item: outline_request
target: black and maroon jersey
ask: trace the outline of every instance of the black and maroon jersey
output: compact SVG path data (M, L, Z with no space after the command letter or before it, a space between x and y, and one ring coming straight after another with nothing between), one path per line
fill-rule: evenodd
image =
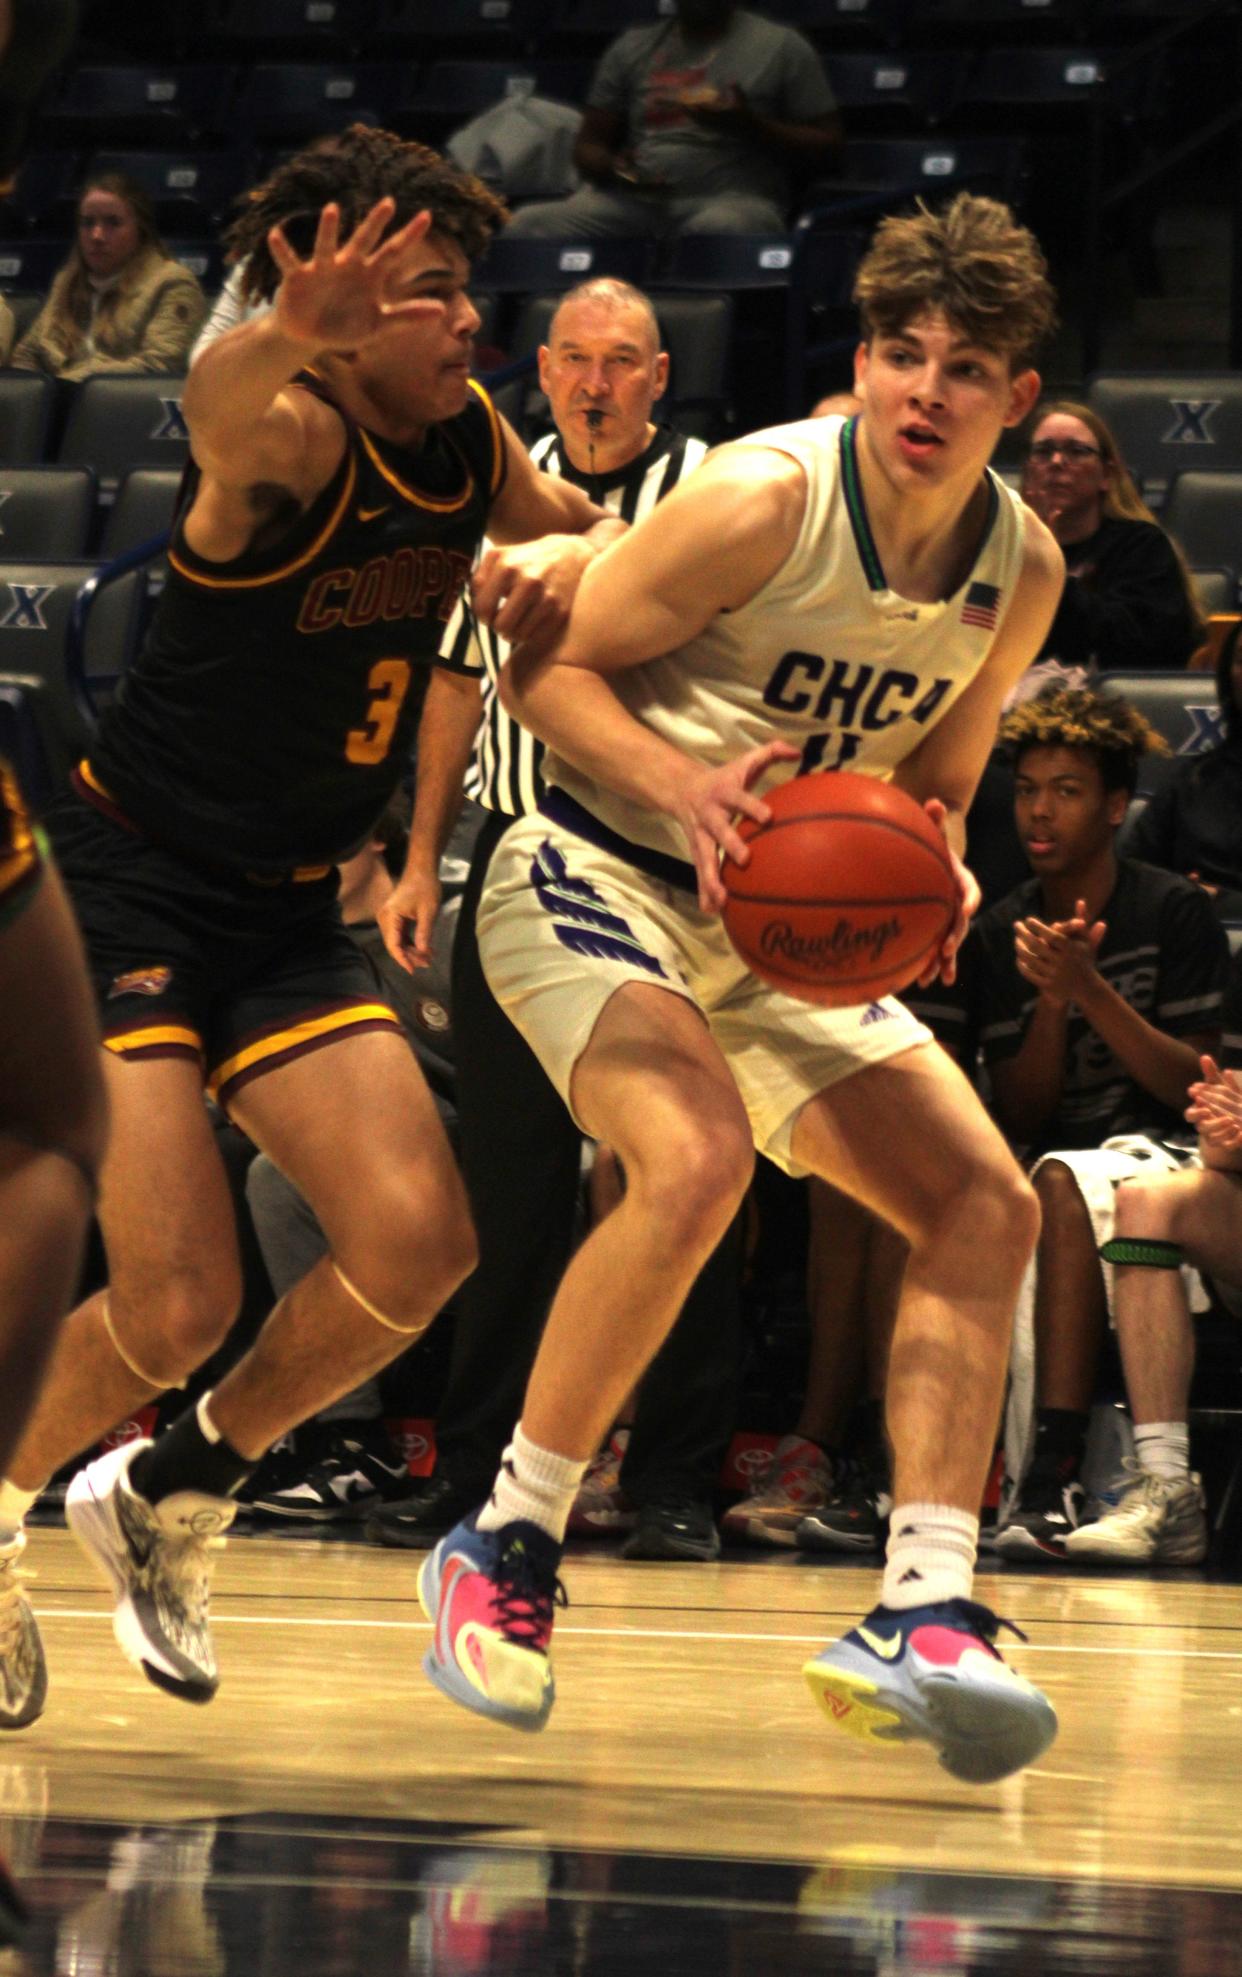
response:
M406 768L426 677L472 565L505 468L501 427L487 394L474 383L462 414L430 427L417 453L379 437L345 416L347 443L337 474L278 543L221 565L196 557L177 522L168 551L168 578L142 651L106 712L80 777L85 793L112 805L149 837L198 860L261 874L335 862L363 841ZM334 403L313 371L296 382ZM197 478L192 468L180 515L187 511Z

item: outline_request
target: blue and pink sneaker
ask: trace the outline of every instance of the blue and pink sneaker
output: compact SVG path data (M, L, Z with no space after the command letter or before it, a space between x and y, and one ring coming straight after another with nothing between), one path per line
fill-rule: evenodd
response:
M1007 1666L993 1643L1002 1625L1024 1640L1021 1631L976 1602L957 1598L902 1611L878 1606L860 1624L804 1666L803 1674L829 1720L856 1737L888 1744L923 1738L936 1748L942 1767L956 1778L972 1783L991 1783L1033 1762L1051 1743L1058 1729L1056 1714L1045 1696Z
M463 1706L516 1728L537 1731L545 1725L556 1696L549 1651L555 1607L568 1604L558 1573L561 1547L533 1522L516 1521L494 1531L478 1531L475 1512L442 1538L420 1568L418 1587L420 1602L434 1628L433 1641L423 1660L424 1670L439 1689Z

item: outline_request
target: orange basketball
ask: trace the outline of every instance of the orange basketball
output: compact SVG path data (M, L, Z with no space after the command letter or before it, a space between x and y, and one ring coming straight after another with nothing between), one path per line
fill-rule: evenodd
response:
M864 1003L904 989L917 978L951 928L956 910L957 890L946 840L917 802L904 792L874 778L844 771L805 774L763 794L773 814L766 826L743 819L738 828L751 849L745 868L726 858L721 873L728 895L723 919L733 945L755 974L771 985L813 1003L830 1007Z

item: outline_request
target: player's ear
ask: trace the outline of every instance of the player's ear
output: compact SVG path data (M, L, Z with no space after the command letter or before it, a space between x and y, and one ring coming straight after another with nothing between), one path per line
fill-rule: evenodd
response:
M856 349L854 357L854 388L857 395L862 396L869 363L869 346L867 342L861 340Z
M668 351L659 351L656 356L653 368L653 402L662 398L666 390L668 382L670 360Z
M1007 429L1021 424L1029 415L1038 401L1042 390L1042 380L1039 373L1030 367L1012 376L1010 384L1010 401L1003 424Z
M548 387L548 374L550 359L549 347L545 345L540 345L537 351L537 360L540 389L547 395Z

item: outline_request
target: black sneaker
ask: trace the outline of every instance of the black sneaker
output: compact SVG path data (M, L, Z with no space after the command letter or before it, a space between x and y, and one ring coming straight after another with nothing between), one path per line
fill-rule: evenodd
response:
M250 1494L253 1515L289 1522L355 1521L365 1516L378 1504L406 1491L409 1480L408 1468L381 1421L349 1422L329 1423L329 1437L320 1459L309 1468Z
M799 1549L827 1552L871 1552L884 1548L892 1505L891 1487L887 1461L879 1454L869 1457L840 1459L836 1470L837 1484L825 1505L807 1513L795 1527L794 1542Z
M1033 1463L1011 1503L1005 1520L992 1537L990 1549L1003 1557L1027 1561L1041 1558L1066 1559L1065 1538L1082 1523L1086 1495L1076 1476L1076 1460L1072 1456L1057 1463Z
M311 1420L290 1431L276 1442L251 1474L233 1494L241 1513L248 1512L259 1497L269 1497L301 1481L328 1450L332 1439L330 1425Z
M422 1549L430 1547L478 1507L480 1499L488 1494L488 1485L465 1487L446 1472L437 1471L429 1478L418 1482L403 1495L369 1509L364 1527L367 1538L378 1545L399 1548Z
M636 1527L620 1546L620 1555L625 1559L650 1560L712 1561L720 1557L721 1543L709 1504L687 1493L668 1492L639 1506Z

